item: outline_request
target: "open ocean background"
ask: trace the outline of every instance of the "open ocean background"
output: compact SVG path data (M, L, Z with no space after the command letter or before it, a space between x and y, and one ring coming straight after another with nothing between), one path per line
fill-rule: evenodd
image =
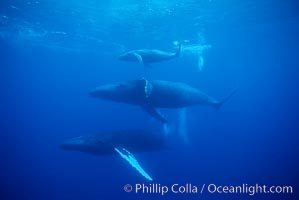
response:
M16 0L0 0L0 7L0 151L0 200L39 200L70 199L74 200L129 199L295 199L298 188L299 79L299 3L294 0L224 0L83 0L38 0L34 1ZM190 140L189 145L179 141L175 133L169 135L170 141L175 140L174 148L166 151L135 154L141 164L154 179L154 183L169 185L174 183L199 185L213 183L220 185L260 184L264 185L293 185L294 194L273 194L250 196L246 194L205 194L200 195L188 194L175 195L143 194L126 193L123 189L124 184L149 183L119 156L93 156L77 152L66 152L59 149L59 144L68 138L110 130L129 128L161 129L161 125L138 107L91 98L88 93L93 87L103 84L142 78L185 82L218 99L224 98L233 88L238 87L238 92L216 113L214 109L201 106L187 108L187 123L186 127ZM143 48L158 49L175 52L174 41L185 41L192 45L207 44L212 48L204 52L205 67L198 73L196 53L185 54L180 58L156 64L150 69L135 63L117 61L117 56L125 51ZM176 110L162 110L174 124L179 120Z

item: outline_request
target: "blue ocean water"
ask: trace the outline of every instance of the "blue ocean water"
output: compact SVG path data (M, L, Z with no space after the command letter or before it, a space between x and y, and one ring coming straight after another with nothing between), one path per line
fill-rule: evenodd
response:
M34 1L0 0L0 79L1 83L0 142L1 161L0 168L0 200L17 199L134 199L295 199L298 191L298 126L299 76L298 70L299 44L299 5L297 1L261 0L245 1L229 0L225 1L211 0L102 0L70 1L40 0ZM163 134L161 124L153 119L139 107L91 98L87 93L97 85L142 78L184 82L218 99L225 97L234 88L238 88L237 93L217 112L210 107L198 106L186 108L185 130L188 135L188 144L182 142L176 133L168 133L169 141L174 141L171 150L133 154L154 179L153 183L169 186L176 183L184 186L188 183L199 186L211 184L224 185L258 184L270 186L293 186L293 194L212 194L206 191L202 194L157 194L127 193L123 190L124 184L151 184L118 156L93 156L79 152L68 152L60 149L59 144L68 138L110 130L132 128L155 129ZM137 63L128 63L117 60L118 55L129 50L145 48L176 52L176 42L184 43L185 51L180 58L154 64L152 70ZM178 124L179 119L177 110L160 109L174 124ZM191 46L199 47L203 45L212 45L202 52L185 50ZM204 59L203 70L198 70L199 52Z

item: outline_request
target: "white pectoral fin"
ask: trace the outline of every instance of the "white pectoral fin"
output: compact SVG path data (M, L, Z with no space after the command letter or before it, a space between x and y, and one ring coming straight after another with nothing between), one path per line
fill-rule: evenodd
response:
M144 64L143 61L142 56L140 54L136 53L134 53L135 58L136 57L140 64Z
M153 180L150 176L141 166L138 162L136 158L134 157L132 153L131 153L127 150L124 148L119 148L115 147L114 150L124 159L133 167L144 177L148 180L151 181Z

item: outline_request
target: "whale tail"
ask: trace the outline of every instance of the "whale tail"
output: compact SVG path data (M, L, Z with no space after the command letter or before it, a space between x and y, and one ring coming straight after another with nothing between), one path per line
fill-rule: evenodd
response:
M218 111L225 102L227 101L236 93L237 89L234 89L232 92L221 101L216 102L214 105L215 109Z

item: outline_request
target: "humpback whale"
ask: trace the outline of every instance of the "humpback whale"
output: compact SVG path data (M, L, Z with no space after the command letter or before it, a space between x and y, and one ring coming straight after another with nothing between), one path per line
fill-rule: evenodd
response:
M116 153L114 149L115 147L120 148L124 148L130 151L134 152L138 152L157 151L166 148L166 144L163 136L145 130L139 129L129 129L127 130L110 131L92 135L80 136L67 140L60 145L61 148L65 150L79 151L95 155L108 155Z
M147 131L139 129L127 129L129 130L124 130L105 132L94 135L90 135L75 137L64 142L59 146L64 150L75 151L79 151L95 155L107 155L118 154L124 159L133 167L144 177L148 180L152 181L152 179L148 173L144 170L136 159L131 152L135 152L156 151L161 150L166 148L165 138L162 135Z
M133 50L125 53L119 56L118 59L122 61L137 62L151 68L152 66L149 64L154 63L161 62L163 61L172 59L180 56L181 52L181 46L180 44L176 52L175 53L167 52L155 49L145 49Z
M174 82L159 80L151 80L141 79L139 80L133 80L121 83L109 84L100 86L90 91L90 95L94 97L113 101L141 106L142 108L152 116L163 123L167 123L166 118L155 109L158 108L182 108L190 106L199 105L205 105L214 107L217 110L234 94L236 90L232 91L227 97L220 101L210 96L199 90L184 83L178 82Z

